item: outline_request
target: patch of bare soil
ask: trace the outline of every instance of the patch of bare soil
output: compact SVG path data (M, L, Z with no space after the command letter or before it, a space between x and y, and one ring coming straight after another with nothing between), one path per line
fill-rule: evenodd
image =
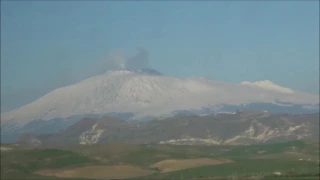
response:
M140 177L148 175L153 173L154 171L144 169L137 167L125 165L117 165L113 166L91 166L68 169L48 170L42 170L35 172L36 174L46 176L53 176L65 178L83 178L104 179L122 179L127 178Z
M228 163L233 163L233 161L232 160L224 159L216 159L202 158L198 158L196 159L186 159L180 160L170 159L161 161L154 164L149 167L154 168L156 168L160 170L162 172L170 172L185 169L199 167L204 166L221 164Z
M170 156L168 155L162 154L158 154L154 156L161 158L166 158Z

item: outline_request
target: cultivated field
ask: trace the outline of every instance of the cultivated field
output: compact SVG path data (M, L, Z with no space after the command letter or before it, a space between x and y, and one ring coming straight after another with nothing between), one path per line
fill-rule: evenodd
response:
M260 179L282 179L289 178L293 179L297 178L310 179L319 178L319 144L300 141L291 141L293 142L263 145L237 146L183 146L151 144L147 145L133 145L121 143L116 143L100 144L83 146L81 145L51 148L30 148L14 145L3 144L1 152L1 179L68 179L72 178L77 179L178 179L212 179L221 178L227 179L231 177L245 178L254 177Z
M67 178L73 177L81 178L102 179L121 179L137 177L146 176L153 173L153 171L149 170L147 170L137 167L125 165L116 165L114 166L90 166L74 168L67 169L45 170L36 171L35 173L39 175L48 176L53 176Z

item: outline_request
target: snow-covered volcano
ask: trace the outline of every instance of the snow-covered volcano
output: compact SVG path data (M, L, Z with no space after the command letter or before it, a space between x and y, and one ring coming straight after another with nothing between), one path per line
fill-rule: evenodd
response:
M253 103L278 103L279 101L289 103L310 105L319 103L319 95L314 95L301 92L297 92L290 89L279 86L269 81L253 82L244 82L237 84L217 81L201 78L190 78L184 79L162 75L156 71L150 70L123 70L119 71L108 71L107 73L92 77L72 85L56 89L35 101L20 108L6 113L1 114L1 118L2 124L13 125L15 124L21 126L35 120L48 120L56 118L66 118L79 115L129 112L134 114L135 118L150 116L154 117L167 116L176 111L187 110L195 110L207 107L218 107L222 105L237 105Z

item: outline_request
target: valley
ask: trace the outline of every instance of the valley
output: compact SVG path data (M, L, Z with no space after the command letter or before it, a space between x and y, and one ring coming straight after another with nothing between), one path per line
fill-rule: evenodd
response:
M319 144L315 142L296 140L287 142L262 145L179 145L151 144L139 145L135 145L119 142L115 142L102 144L82 145L76 145L59 147L43 148L32 148L14 144L1 144L1 179L86 179L195 179L227 179L231 177L246 178L271 179L308 176L308 178L313 179L319 178Z

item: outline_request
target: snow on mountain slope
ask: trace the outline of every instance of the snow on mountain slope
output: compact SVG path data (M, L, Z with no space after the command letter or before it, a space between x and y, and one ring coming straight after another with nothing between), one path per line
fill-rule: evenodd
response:
M55 118L65 118L77 115L94 114L104 114L112 112L133 112L137 118L148 116L164 116L169 115L176 110L182 110L199 109L210 106L218 106L224 104L230 104L235 105L258 102L275 103L276 100L299 104L317 104L319 99L319 95L313 95L300 92L294 92L276 85L269 81L264 81L261 83L248 83L235 84L216 81L200 78L194 78L182 79L173 77L158 75L152 75L135 71L121 70L123 71L110 71L104 74L89 78L78 83L68 86L56 89L35 101L18 109L2 114L1 115L1 121L6 125L17 125L21 126L33 120L49 120Z
M251 83L252 82L245 81L240 84L242 84L252 86L263 88L276 91L286 93L294 93L294 91L288 88L282 87L268 80L263 80L265 81L259 81Z

